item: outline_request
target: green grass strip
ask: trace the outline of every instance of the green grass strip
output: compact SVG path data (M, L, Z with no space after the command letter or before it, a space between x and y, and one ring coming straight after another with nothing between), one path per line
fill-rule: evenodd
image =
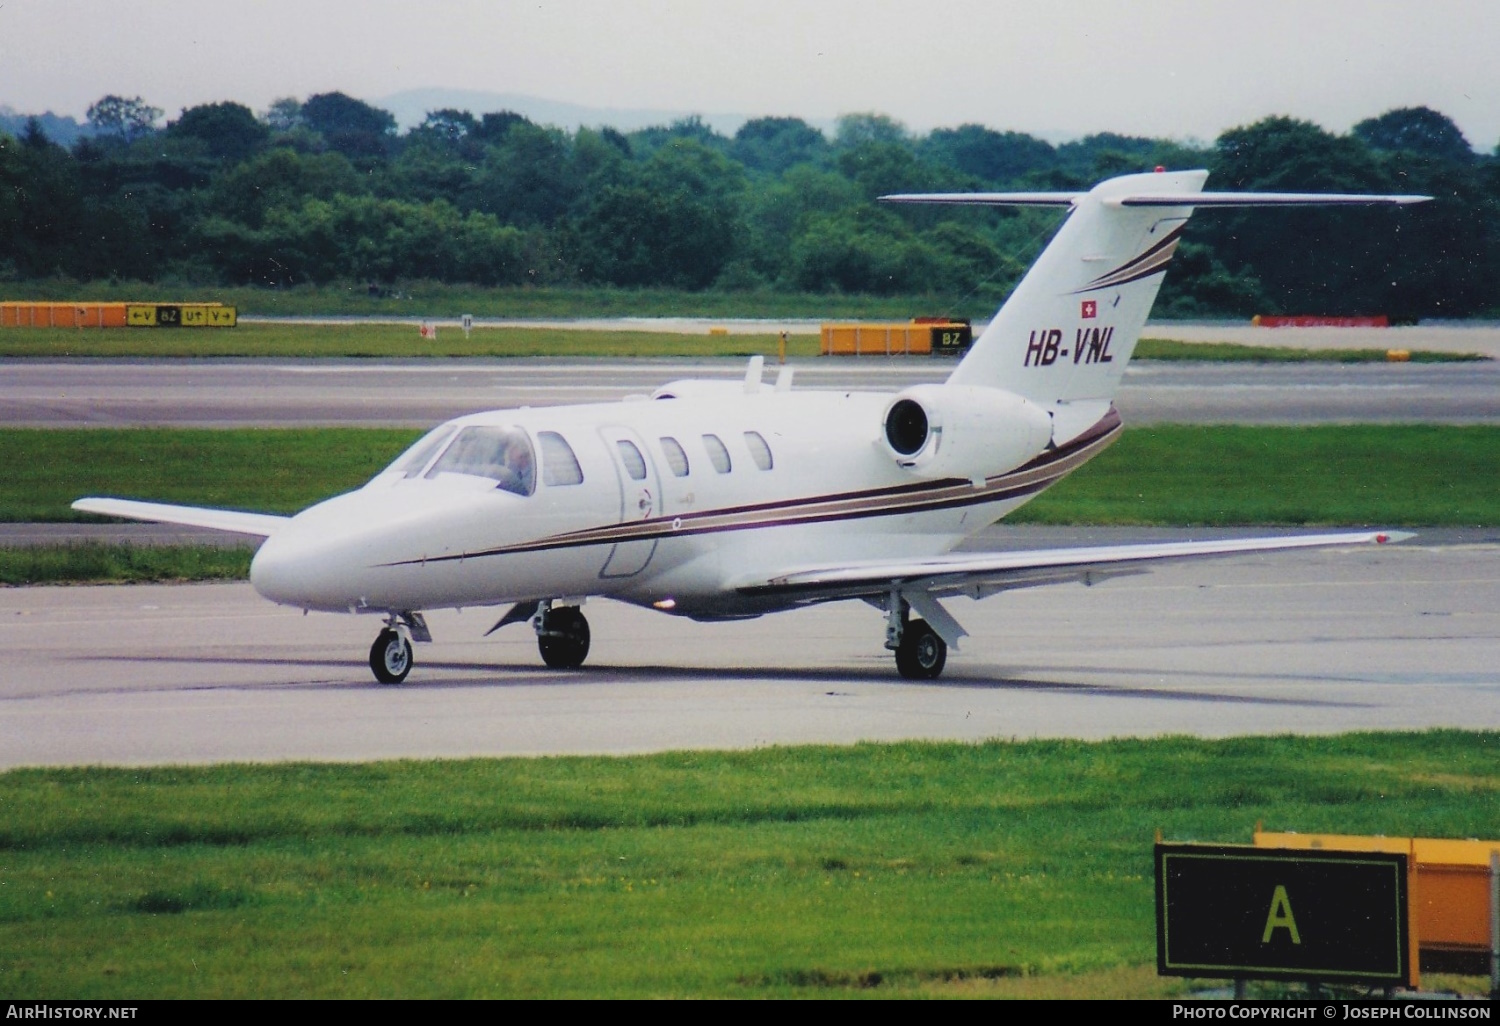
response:
M364 483L422 434L411 429L322 428L314 429L0 429L0 451L7 453L13 471L0 480L0 521L96 521L100 519L70 510L70 502L87 494L288 514Z
M436 339L421 339L416 324L243 324L233 328L150 328L98 330L68 329L0 329L0 357L217 358L500 358L509 357L600 358L744 357L760 354L774 361L779 357L779 338L776 334L720 335L659 332L529 328L477 328L467 338L459 327L439 327ZM816 357L821 343L817 336L793 335L787 339L788 357Z
M1167 426L1128 428L1116 446L1010 517L1011 521L1061 524L1266 525L1377 525L1494 526L1500 522L1500 426L1342 425L1303 427ZM0 450L8 454L9 471L0 481L0 522L97 520L71 511L68 504L83 495L102 495L287 514L361 484L396 456L419 433L408 429L156 429L0 430Z
M0 329L0 357L69 358L494 358L523 357L578 358L741 358L759 354L775 361L781 354L778 334L724 334L513 327L479 327L466 336L458 327L441 326L435 339L422 339L415 324L243 324L231 329L187 328L82 329L50 328ZM1172 341L1146 338L1139 341L1135 354L1142 359L1213 362L1322 362L1353 363L1388 362L1386 349L1337 350ZM820 341L816 335L788 335L786 357L803 360L819 357ZM1411 351L1410 362L1465 362L1489 359L1481 354Z
M1303 427L1193 426L1166 425L1127 428L1119 442L1072 476L1007 518L1009 522L1136 525L1273 525L1492 526L1500 522L1500 426L1326 425Z
M252 547L226 548L203 546L182 546L158 547L115 544L81 543L77 544L0 548L0 585L21 585L63 583L147 583L213 580L242 580L248 578Z
M1253 829L1500 839L1500 733L1443 731L1311 737L893 744L676 753L632 757L13 771L0 776L0 994L34 998L437 998L920 996L1158 997L1185 992L1190 982L1155 977L1152 839L1249 844Z
M1402 362L1391 360L1388 349L1369 348L1355 349L1314 349L1291 347L1250 345L1234 343L1205 343L1146 338L1141 338L1133 354L1138 358L1167 361L1285 363L1334 363L1345 364ZM1443 363L1484 361L1491 358L1481 354L1422 350L1410 350L1405 362L1420 363Z

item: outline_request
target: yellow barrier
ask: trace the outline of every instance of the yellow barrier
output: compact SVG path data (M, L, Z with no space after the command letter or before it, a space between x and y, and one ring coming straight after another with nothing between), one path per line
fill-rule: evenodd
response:
M125 324L125 303L89 303L23 302L9 301L0 303L0 327L119 327Z
M967 348L971 339L971 329L967 322L938 319L922 319L900 323L833 323L821 325L821 355L926 355L934 353L961 355Z
M170 304L146 303L40 302L0 301L0 328L57 327L100 328L172 326L217 327L234 327L237 323L237 309L216 303L192 303Z
M1500 841L1461 840L1276 832L1255 830L1254 846L1265 848L1403 853L1408 855L1412 909L1411 921L1413 942L1418 949L1421 969L1436 972L1456 972L1476 975L1491 973L1490 956L1494 940L1491 936L1491 855L1500 853Z

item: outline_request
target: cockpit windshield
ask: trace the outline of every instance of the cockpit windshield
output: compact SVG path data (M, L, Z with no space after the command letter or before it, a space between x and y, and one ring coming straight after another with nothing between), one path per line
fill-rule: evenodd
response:
M422 437L387 467L383 474L401 473L404 478L418 477L440 448L452 435L455 429L450 423L438 427Z
M427 479L446 474L462 474L488 478L497 482L499 488L524 496L532 495L535 487L535 461L531 443L526 433L515 427L471 426L462 428L426 474Z

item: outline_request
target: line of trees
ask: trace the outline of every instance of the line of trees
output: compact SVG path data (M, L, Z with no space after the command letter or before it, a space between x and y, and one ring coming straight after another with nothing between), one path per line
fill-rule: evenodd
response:
M64 149L33 118L16 137L0 134L0 281L59 277L283 286L344 281L388 284L419 279L494 285L608 284L617 286L928 295L946 303L997 299L1010 289L1058 219L1039 211L885 207L875 197L892 191L1083 188L1108 175L1160 166L1209 168L1214 189L1426 192L1437 201L1401 211L1214 212L1191 222L1158 309L1172 316L1267 313L1385 313L1398 318L1471 316L1500 310L1500 159L1476 154L1450 119L1425 107L1389 111L1337 136L1307 122L1278 116L1228 131L1207 147L1105 133L1057 146L1029 135L970 124L919 135L881 114L845 115L831 137L795 117L754 118L729 138L693 118L627 135L608 128L568 133L510 112L435 111L403 135L389 112L338 92L279 101L260 116L234 101L191 107L161 126L162 112L138 98L104 97L88 111L92 133Z

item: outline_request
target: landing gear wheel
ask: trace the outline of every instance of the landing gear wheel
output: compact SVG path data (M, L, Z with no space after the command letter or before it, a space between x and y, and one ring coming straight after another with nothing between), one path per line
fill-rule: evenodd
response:
M926 621L918 619L912 621L906 626L895 655L897 669L904 678L916 680L928 680L938 678L946 663L947 646Z
M371 648L369 662L375 677L381 684L398 684L405 680L413 664L413 654L410 642L396 630L388 628L380 632Z
M582 665L589 651L590 631L586 618L577 607L562 606L547 610L538 637L538 647L544 663L551 669L574 669Z

